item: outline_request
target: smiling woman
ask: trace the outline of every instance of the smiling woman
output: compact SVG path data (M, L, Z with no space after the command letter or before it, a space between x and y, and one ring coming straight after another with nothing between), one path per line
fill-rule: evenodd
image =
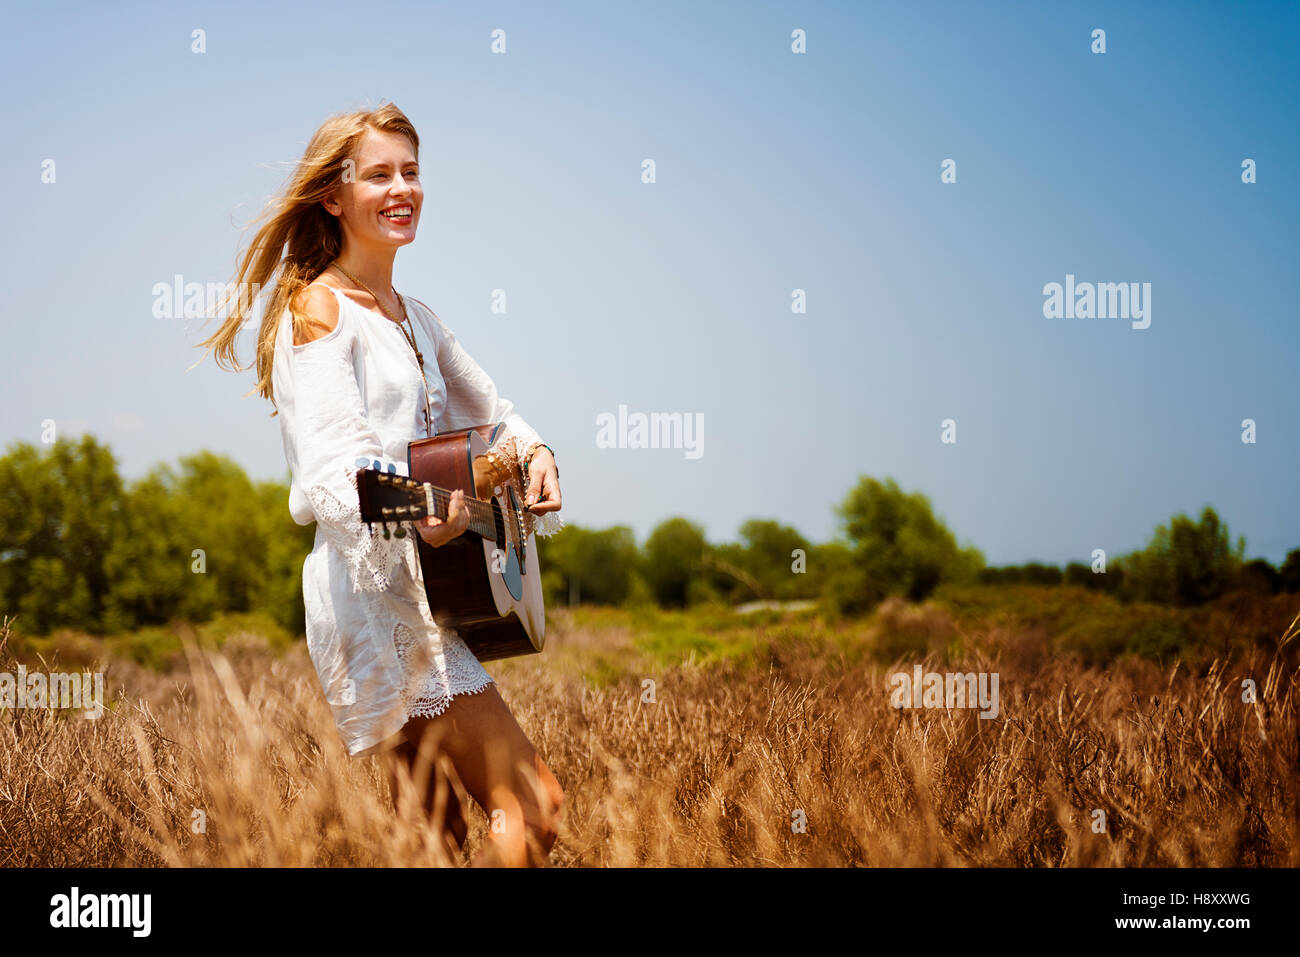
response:
M283 195L271 204L238 270L228 320L202 345L214 350L218 364L239 371L234 342L260 288L270 288L257 344L257 391L275 405L292 479L288 506L296 522L317 524L316 544L302 567L308 649L343 741L352 757L381 753L389 763L395 803L410 784L456 857L467 832L459 794L471 795L491 817L494 827L473 864L540 865L556 839L563 792L460 635L435 623L411 538L371 536L360 516L356 474L368 466L405 473L408 445L438 432L486 423L504 423L519 460L530 465L527 502L540 517L538 534L556 531L562 501L552 453L431 309L392 288L395 252L415 240L424 196L418 161L419 137L404 113L391 105L330 118L316 132ZM429 546L440 547L465 533L469 516L462 492L455 492L446 517L416 522L416 530Z

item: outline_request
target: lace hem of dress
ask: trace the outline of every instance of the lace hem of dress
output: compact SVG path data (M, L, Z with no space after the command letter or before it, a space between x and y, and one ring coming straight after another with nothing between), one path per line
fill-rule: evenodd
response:
M408 717L433 717L445 711L455 696L482 692L494 682L458 635L445 635L437 644L441 650L434 654L432 641L420 642L415 632L405 623L399 622L394 625L393 640L397 656L402 665L405 681L401 697L402 705Z
M463 695L481 693L494 683L493 679L489 676L481 682L480 686L458 690L441 696L429 697L422 697L407 707L407 714L408 720L413 717L434 717L441 714L450 706L452 698Z
M337 546L350 572L354 592L388 590L396 569L404 563L411 540L411 532L400 538L394 534L388 539L361 521L359 505L343 503L326 485L314 484L306 490L320 529L324 529L327 539ZM358 468L349 467L346 471L350 485L356 490Z

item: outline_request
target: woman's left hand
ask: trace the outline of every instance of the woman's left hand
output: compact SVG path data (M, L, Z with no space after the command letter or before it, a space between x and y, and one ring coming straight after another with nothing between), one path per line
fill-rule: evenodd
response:
M541 447L533 455L529 462L529 485L526 495L525 505L534 513L542 513L561 510L561 497L556 464L553 456L547 448Z

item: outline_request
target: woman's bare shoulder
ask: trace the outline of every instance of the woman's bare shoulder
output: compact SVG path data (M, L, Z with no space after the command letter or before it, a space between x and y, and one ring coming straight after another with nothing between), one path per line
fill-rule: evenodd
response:
M318 281L304 287L296 294L291 303L291 310L294 316L294 345L303 345L330 334L339 323L339 305L336 295L328 284Z

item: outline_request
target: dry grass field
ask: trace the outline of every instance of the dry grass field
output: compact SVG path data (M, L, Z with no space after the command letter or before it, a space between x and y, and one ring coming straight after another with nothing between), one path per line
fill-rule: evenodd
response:
M809 614L716 617L589 610L554 610L544 655L490 664L504 697L567 791L562 830L550 859L554 866L1296 866L1300 809L1296 596L1277 596L1260 621L1282 621L1271 636L1173 661L1119 655L1101 665L1062 644L1060 623L953 603L914 607L893 600L862 622L833 624ZM236 629L216 649L183 627L174 632L186 651L155 668L126 657L97 658L105 646L69 633L38 642L6 629L0 637L0 671L103 664L112 708L96 721L69 711L7 709L0 713L0 866L429 866L449 863L416 812L397 818L379 760L347 758L303 646ZM996 672L1001 679L999 716L985 720L969 709L894 709L888 675L919 663L929 671ZM484 840L488 819L473 808L468 852ZM1255 701L1243 701L1243 679L1255 682Z

